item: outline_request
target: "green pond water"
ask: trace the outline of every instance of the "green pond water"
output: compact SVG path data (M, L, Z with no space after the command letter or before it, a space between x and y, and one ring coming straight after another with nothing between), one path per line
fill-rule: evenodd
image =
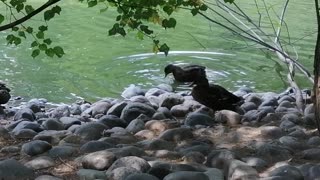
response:
M174 84L172 77L164 78L163 68L169 63L182 64L198 64L206 66L209 80L223 86L232 91L236 90L242 86L247 86L259 92L264 91L272 91L279 92L285 90L287 86L280 77L286 79L286 72L277 73L276 63L269 59L258 49L251 47L246 47L242 40L236 38L229 32L215 25L200 17L192 17L191 13L183 12L174 15L178 20L177 28L170 30L162 30L158 27L160 40L166 42L171 48L170 54L166 57L162 54L153 55L151 40L147 39L139 41L133 32L124 38L119 36L109 37L107 33L113 22L116 15L110 8L107 13L99 14L99 8L87 8L85 4L71 1L64 1L59 4L63 9L62 13L49 23L49 31L46 35L54 40L55 45L61 45L67 54L62 58L51 58L44 56L40 56L35 59L31 57L30 43L32 39L26 41L17 47L7 46L5 38L8 32L0 32L0 79L5 81L11 89L14 96L21 96L26 99L35 98L45 98L52 102L58 103L63 102L73 102L77 99L82 98L93 101L103 97L119 97L122 91L131 84L135 84L147 88L163 83L173 84L178 91L188 89L186 86ZM315 14L312 2L293 0L289 6L286 18L286 22L289 28L290 38L285 40L294 44L299 54L299 59L312 73L313 53L315 42ZM251 14L255 14L256 10L252 1L246 0L240 2L245 11ZM296 74L300 87L310 88L311 84L302 75ZM28 23L39 26L40 15ZM273 1L276 8L285 2ZM42 1L32 0L30 2L36 4ZM0 9L3 14L3 8L1 3ZM262 18L265 23L268 19ZM285 65L281 65L285 70ZM275 56L271 57L276 60Z

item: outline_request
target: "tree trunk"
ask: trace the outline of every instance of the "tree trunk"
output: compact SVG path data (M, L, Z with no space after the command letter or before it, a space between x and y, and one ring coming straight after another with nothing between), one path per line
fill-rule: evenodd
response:
M319 4L318 0L315 0L316 13L317 17L318 31L316 44L314 58L314 99L315 117L315 119L317 126L319 134L320 134L320 93L320 19L319 8Z

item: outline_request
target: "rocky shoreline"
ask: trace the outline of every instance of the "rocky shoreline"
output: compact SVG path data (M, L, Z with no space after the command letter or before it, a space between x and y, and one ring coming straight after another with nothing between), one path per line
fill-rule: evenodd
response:
M294 96L288 92L279 94L271 92L261 93L255 93L247 88L241 88L234 93L246 99L237 112L226 110L215 112L193 100L191 96L184 92L174 93L171 86L163 84L148 90L142 90L133 85L122 93L123 99L106 98L91 104L84 101L53 107L47 103L45 99L33 99L18 107L5 108L0 110L0 179L28 179L45 180L71 179L146 180L209 180L238 179L247 180L251 179L276 180L312 180L320 178L320 138L317 134L313 112L313 104L308 104L302 114L296 107Z

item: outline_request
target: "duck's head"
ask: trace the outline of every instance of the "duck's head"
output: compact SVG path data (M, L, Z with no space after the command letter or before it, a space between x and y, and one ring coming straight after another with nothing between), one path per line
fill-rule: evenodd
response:
M175 65L171 64L167 65L164 69L165 75L165 77L169 74L173 72L176 67Z

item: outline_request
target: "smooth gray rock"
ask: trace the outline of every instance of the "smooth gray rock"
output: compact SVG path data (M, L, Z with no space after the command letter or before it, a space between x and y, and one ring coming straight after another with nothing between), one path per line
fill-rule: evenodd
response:
M165 176L164 180L209 180L209 177L205 174L201 172L185 171L177 171L179 172L174 172Z
M164 113L160 112L156 112L152 117L152 119L157 120L162 120L167 118Z
M259 179L259 177L258 173L255 169L243 162L238 160L232 160L230 163L228 170L228 179L232 180L245 179Z
M108 169L114 162L116 159L116 157L112 152L105 150L101 151L94 152L86 155L82 158L82 166L87 169L104 170Z
M76 156L79 152L79 150L77 148L69 146L56 146L52 148L49 152L49 156L55 158L68 158Z
M148 171L148 173L160 179L162 179L169 174L173 172L167 168L163 167L151 167Z
M250 94L247 98L246 96L245 102L251 102L255 104L257 106L259 106L262 102L263 100L258 96L254 94Z
M290 108L296 108L295 102L283 101L279 104L278 108L279 107Z
M204 163L205 159L206 160L205 156L201 153L196 151L188 151L190 152L186 152L183 158L184 160L184 162L191 163L197 163L201 164Z
M113 115L119 117L121 116L121 113L125 106L127 106L128 102L124 101L120 102L119 102L115 104L111 107L109 109L107 112L107 115Z
M22 152L23 152L28 155L33 156L44 153L45 152L52 148L52 147L48 142L39 140L35 140L24 144L23 146L22 144Z
M174 129L169 129L163 132L159 135L159 138L168 141L174 141L176 142L185 140L193 138L193 134L191 129L187 128L172 128Z
M125 180L160 180L160 179L152 175L145 173L134 173L136 174L132 174L126 177Z
M152 107L152 104L150 102L145 96L140 95L138 96L134 96L129 99L129 101L134 102L136 102L148 105L148 106Z
M31 160L24 164L26 167L36 170L52 167L56 164L55 163L53 159L47 156L41 156Z
M80 151L82 153L89 153L98 151L107 149L112 148L115 146L111 144L106 142L100 141L90 141L86 143L81 146Z
M283 120L279 126L279 127L285 131L288 131L292 128L296 126L296 124L289 120Z
M116 160L108 170L109 172L117 168L122 167L130 167L135 169L141 172L147 172L150 168L150 167L149 163L145 160L139 157L133 156L126 156L128 157L123 157Z
M52 118L47 118L42 124L42 127L43 125L44 129L49 130L64 130L65 128L64 124L59 121L59 120Z
M134 96L143 95L145 94L144 90L140 87L133 84L130 84L129 87L125 88L126 89L122 92L121 96L128 99Z
M157 88L152 88L148 90L145 94L146 97L153 96L158 96L167 92L167 91Z
M126 146L124 147L108 149L108 151L110 151L114 153L117 157L117 158L130 156L134 156L141 157L146 155L145 151L143 149L133 146Z
M259 107L266 106L270 106L274 107L278 106L278 103L276 98L270 98L266 99L261 103Z
M295 124L297 124L301 123L302 120L298 115L291 113L287 114L286 114L281 118L281 122L282 121L288 120L294 123Z
M243 103L240 107L241 108L246 112L250 111L251 110L255 110L259 107L253 102L247 102Z
M13 134L15 134L22 130L23 129L30 129L36 131L34 132L39 132L43 130L38 123L34 122L27 121L23 121L19 123L12 131Z
M40 175L42 176L38 176L35 180L64 180L62 179L54 176L46 175Z
M286 166L282 166L277 168L273 170L269 173L269 176L277 176L289 178L293 180L304 180L304 178L299 169L293 166L289 165L284 165Z
M297 138L290 136L284 136L279 139L279 140L283 145L287 146L292 149L297 150L303 150L308 148L307 144L303 141L301 141Z
M308 175L306 180L315 180L320 178L320 165L316 165L312 167L309 169Z
M143 130L145 127L145 123L141 120L137 119L133 119L135 120L132 120L126 128L127 131L132 133L134 134L141 130Z
M167 92L173 92L173 89L171 85L167 84L160 84L156 86L158 87L156 88L158 88Z
M67 105L64 105L60 106L54 109L50 112L49 113L49 117L60 119L62 117L69 117L71 113L70 114L70 110L68 106Z
M106 114L110 107L112 106L110 102L103 101L99 101L95 103L92 106L92 115L93 117L97 115L98 114Z
M213 124L214 123L214 119L207 115L195 112L194 113L190 113L186 118L184 122L185 125L190 126L203 125L208 126Z
M262 136L267 137L265 138L277 139L283 136L285 133L282 129L276 126L262 126L261 128L260 126L260 131Z
M224 176L222 171L218 169L214 168L209 168L203 173L208 176L209 180L224 180Z
M314 136L310 138L309 138L307 142L308 145L311 146L320 146L320 137L318 136Z
M312 126L315 127L316 126L315 115L313 114L308 114L304 116L303 120L304 124L308 126Z
M82 113L81 106L77 104L71 104L70 111L71 114L74 115L80 115Z
M226 167L230 161L237 158L236 154L233 152L229 150L225 149L217 149L219 150L215 150L211 151L207 157L206 166L221 169L226 168Z
M7 160L0 161L0 179L7 180L17 180L30 179L34 179L35 177L35 175L32 169L26 167L16 160L14 159L5 159Z
M136 119L139 115L143 114L151 118L156 111L151 107L147 105L141 103L135 102L131 103L129 103L123 110L121 114L120 118L125 120L128 124L129 123L134 119Z
M31 129L22 129L13 133L14 138L19 139L31 139L35 137L38 133Z
M215 120L218 122L223 123L227 123L230 127L235 126L239 124L241 120L241 117L239 113L233 111L227 110L222 110L220 111L215 113Z
M152 139L154 140L150 140L149 142L144 148L148 150L160 150L162 149L173 150L173 149L175 146L175 144L171 142L161 139Z
M2 148L1 148L0 152L3 153L17 153L21 150L20 147L16 146L6 146Z
M66 130L61 131L51 130L45 130L41 132L32 139L36 140L40 140L47 141L49 143L53 145L59 143L59 141L70 134L70 132Z
M313 149L304 150L302 153L303 159L312 160L320 160L320 148L311 148Z
M188 106L181 104L173 106L170 110L171 114L176 117L185 117L191 110L192 109Z
M181 104L185 101L184 100L183 96L173 93L164 93L159 96L160 100L159 105L161 107L168 107L166 108L170 109L174 106L180 104Z
M259 171L265 169L268 165L268 163L262 159L261 158L251 157L245 157L247 158L242 158L243 161L248 165Z
M304 115L314 114L314 107L313 103L306 105L304 112Z
M72 117L62 117L58 120L64 125L64 129L67 129L73 125L74 125L76 124L81 125L81 121L79 119Z
M257 155L261 157L265 160L272 163L286 160L290 159L292 156L292 151L288 150L290 149L282 145L268 143L264 143L260 145L258 145L257 150Z
M137 169L129 167L119 167L115 169L108 173L107 174L108 178L114 180L125 180L126 177L132 174L138 173L141 172L137 170Z
M93 123L89 123L81 125L75 132L75 134L81 136L83 140L96 140L102 137L102 134L105 129L108 129L108 127L100 123L91 122Z
M29 108L25 108L18 110L14 116L13 120L14 118L14 122L15 121L22 119L30 121L34 121L36 117L35 116L34 112Z
M35 113L39 112L43 109L41 108L44 108L46 103L47 103L47 100L45 99L31 99L31 100L27 102L26 107L30 109Z
M98 121L96 122L101 123L105 125L110 128L117 127L121 127L125 128L127 126L127 122L125 120L121 119L115 115L105 115L101 117L100 117Z
M79 169L77 172L77 174L80 180L91 180L102 179L106 179L107 177L107 176L104 171L101 171L89 169Z

